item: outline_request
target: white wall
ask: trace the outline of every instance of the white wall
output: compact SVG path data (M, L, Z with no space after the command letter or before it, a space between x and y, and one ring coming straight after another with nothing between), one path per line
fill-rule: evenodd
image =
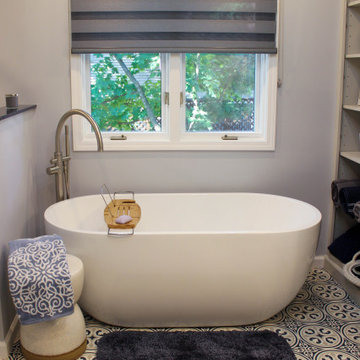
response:
M71 165L71 182L73 196L98 192L100 185L106 183L112 190L129 189L137 192L234 191L249 191L279 194L304 200L318 207L323 215L322 230L317 254L324 254L329 236L329 216L331 208L329 188L333 172L336 122L337 118L336 100L339 33L341 0L282 0L284 7L284 43L282 47L284 54L284 68L283 87L279 89L276 152L162 152L74 153ZM34 214L24 214L36 228L25 229L23 233L12 233L15 208L8 212L8 206L1 195L0 212L6 220L2 224L0 245L4 249L8 240L15 236L31 235L35 231L38 235L43 233L42 213L54 199L54 179L45 174L45 169L54 150L54 138L56 125L61 115L71 107L69 64L68 0L49 1L45 0L0 0L0 106L4 105L3 94L15 91L20 93L20 103L33 103L39 105L32 115L24 121L28 127L22 139L31 140L33 155L30 161L25 160L28 153L26 149L20 147L21 137L12 141L10 149L3 150L11 158L17 159L16 164L8 161L4 154L0 157L1 179L1 190L7 196L21 195L24 204L37 203ZM0 342L8 330L9 320L7 314L11 309L7 295L1 288L1 300L3 320L0 324ZM29 195L23 188L27 183L24 178L36 178ZM4 279L5 258L3 254L0 260L1 279ZM23 181L20 185L13 180L14 171ZM12 131L0 129L0 133L6 139Z

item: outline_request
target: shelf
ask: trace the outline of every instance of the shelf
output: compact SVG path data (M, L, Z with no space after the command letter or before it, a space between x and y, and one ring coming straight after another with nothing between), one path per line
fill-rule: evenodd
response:
M345 58L348 59L360 59L360 53L355 53L357 54L346 54Z
M16 115L23 112L36 108L36 105L21 105L14 109L9 109L5 107L0 107L0 120L4 120L5 119Z
M343 109L348 110L359 112L360 112L360 105L343 105Z
M341 156L354 162L360 164L360 152L341 152L340 154Z
M360 7L360 0L355 0L351 1L348 3L348 7Z
M339 100L342 101L342 108L339 114L339 153L337 157L337 179L347 179L360 180L360 145L359 141L360 125L360 99L359 95L360 85L360 0L347 0L342 2L341 22L344 26L341 30L341 35L344 39L340 51L343 51L342 71L339 71L340 78L339 81L341 84L339 88L342 92ZM342 267L345 266L328 252L325 258L325 267L333 270L331 272L341 284L346 284L353 288L359 299L360 293L359 289L349 282L345 276ZM333 228L332 237L334 240L354 226L355 220L341 211L334 211L333 218ZM346 247L345 242L342 246ZM334 258L337 262L333 262Z

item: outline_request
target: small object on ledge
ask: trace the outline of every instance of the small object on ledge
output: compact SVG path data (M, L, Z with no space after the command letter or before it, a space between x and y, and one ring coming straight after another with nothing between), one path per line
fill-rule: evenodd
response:
M6 94L5 97L6 101L6 105L7 109L13 110L11 109L17 109L18 107L18 94Z
M6 114L8 115L12 115L10 114L16 113L18 108L6 108Z

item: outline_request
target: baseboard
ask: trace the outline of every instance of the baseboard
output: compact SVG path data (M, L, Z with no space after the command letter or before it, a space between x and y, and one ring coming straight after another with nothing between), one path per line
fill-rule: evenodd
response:
M333 256L329 253L325 256L325 260L324 267L333 277L347 292L354 302L360 305L360 288L356 286L351 283L344 277L342 268L343 264Z
M320 268L324 267L325 259L326 258L322 255L323 256L315 256L313 262L311 266L311 268Z
M19 324L18 318L19 317L15 316L11 324L7 334L5 337L4 341L0 341L0 360L4 360L8 359L8 356L11 350L11 348L13 344L18 336Z

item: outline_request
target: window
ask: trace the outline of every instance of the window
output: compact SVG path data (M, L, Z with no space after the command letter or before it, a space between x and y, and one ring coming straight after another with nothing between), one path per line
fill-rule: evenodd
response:
M72 88L73 108L81 108L91 113L102 131L105 150L274 150L277 71L276 55L264 54L236 54L206 53L170 54L148 53L97 53L93 54L72 55ZM74 126L74 150L93 150L95 146L95 139L88 123L75 121Z
M105 150L274 150L277 79L277 34L278 0L184 0L176 2L167 0L106 0L72 0L70 4L71 10L72 91L73 107L80 107L91 113L102 129ZM94 150L94 137L88 124L76 121L73 128L74 150Z

